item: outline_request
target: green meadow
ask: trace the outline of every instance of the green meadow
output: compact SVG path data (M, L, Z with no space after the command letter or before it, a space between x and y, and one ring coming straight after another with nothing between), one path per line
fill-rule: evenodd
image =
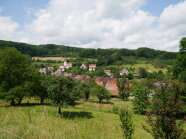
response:
M16 139L20 138L33 139L52 139L56 138L65 139L122 139L123 135L120 127L121 123L118 115L113 112L113 106L126 107L132 111L132 101L122 101L116 98L111 99L110 102L106 102L106 101L101 104L100 105L94 97L87 102L82 100L77 102L77 105L74 107L62 108L63 113L61 116L57 115L57 109L55 106L47 104L43 105L40 105L38 100L30 99L24 100L22 105L18 106L9 106L6 102L0 101L0 139ZM146 116L143 115L133 114L133 121L135 128L133 139L152 139L152 136L143 129L142 124L146 125ZM186 124L184 124L184 129L186 129Z
M9 138L12 139L21 138L36 139L42 138L51 139L55 138L70 139L118 139L123 138L122 133L120 126L120 120L118 114L113 113L113 106L126 107L132 109L131 101L123 101L113 98L109 103L105 102L102 104L98 104L96 99L92 99L88 102L78 101L76 106L74 107L63 108L63 113L61 116L57 115L57 109L55 106L44 104L46 105L40 105L38 101L33 99L29 100L29 104L27 104L28 100L24 100L23 104L20 106L16 106L12 107L1 101L0 106L0 138L3 139ZM142 123L146 125L146 116L133 114L133 120L135 127L135 131L133 137L135 139L152 139L151 135L144 131L142 127Z

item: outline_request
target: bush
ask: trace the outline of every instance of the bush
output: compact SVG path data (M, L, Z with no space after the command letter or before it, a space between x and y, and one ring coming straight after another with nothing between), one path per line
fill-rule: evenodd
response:
M136 113L143 114L145 113L150 104L149 101L149 97L150 91L149 89L144 87L141 85L137 85L133 90L134 101L133 99L134 110Z
M123 133L123 134L126 139L131 139L132 137L133 132L134 134L134 126L132 120L132 116L131 112L127 109L123 108L121 108L119 114L121 122L122 123L121 126Z
M114 105L112 108L113 113L118 114L119 114L119 107Z

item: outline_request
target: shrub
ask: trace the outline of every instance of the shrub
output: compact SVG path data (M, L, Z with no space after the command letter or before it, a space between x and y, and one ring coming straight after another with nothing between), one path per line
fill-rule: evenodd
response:
M122 123L121 126L123 133L123 134L126 139L131 139L132 137L133 132L134 134L134 126L132 120L132 116L131 112L127 109L123 108L121 108L119 114L121 122Z

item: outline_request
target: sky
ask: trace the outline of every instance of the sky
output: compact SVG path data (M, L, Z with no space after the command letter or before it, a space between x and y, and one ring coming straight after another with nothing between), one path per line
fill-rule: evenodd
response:
M122 48L135 49L141 47L147 47L160 50L173 51L179 51L179 40L186 35L186 0L0 0L0 40L8 40L36 44L61 44L86 48Z

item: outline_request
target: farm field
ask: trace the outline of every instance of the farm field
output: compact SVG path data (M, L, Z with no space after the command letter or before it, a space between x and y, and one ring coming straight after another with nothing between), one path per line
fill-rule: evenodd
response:
M135 70L133 71L137 72L140 67L144 67L144 68L153 72L159 72L157 71L161 70L165 73L167 70L167 68L156 68L151 64L135 64L131 65L129 64L125 64L127 65L122 65L118 67L120 68L135 68ZM109 66L106 67L116 67L118 66L114 66L113 65Z
M64 61L66 59L63 57L32 57L33 60L38 60L45 61L49 60L54 61ZM67 60L72 59L74 58L66 58Z
M119 116L112 111L113 105L117 106L128 107L130 110L132 107L131 101L122 101L118 99L111 99L110 103L99 104L93 99L88 102L80 101L78 103L75 107L71 107L63 109L63 114L61 117L56 115L57 109L55 106L45 105L41 105L35 100L30 100L28 101L32 104L13 107L7 106L0 101L0 139L11 138L9 139L17 138L16 136L23 138L35 139L36 138L53 138L76 139L118 139L122 138L122 132L120 127L120 123ZM135 132L133 138L136 139L152 139L151 135L144 131L141 124L145 124L146 117L142 115L137 115L135 114L133 118L135 126ZM26 100L22 103L25 103L29 100Z

